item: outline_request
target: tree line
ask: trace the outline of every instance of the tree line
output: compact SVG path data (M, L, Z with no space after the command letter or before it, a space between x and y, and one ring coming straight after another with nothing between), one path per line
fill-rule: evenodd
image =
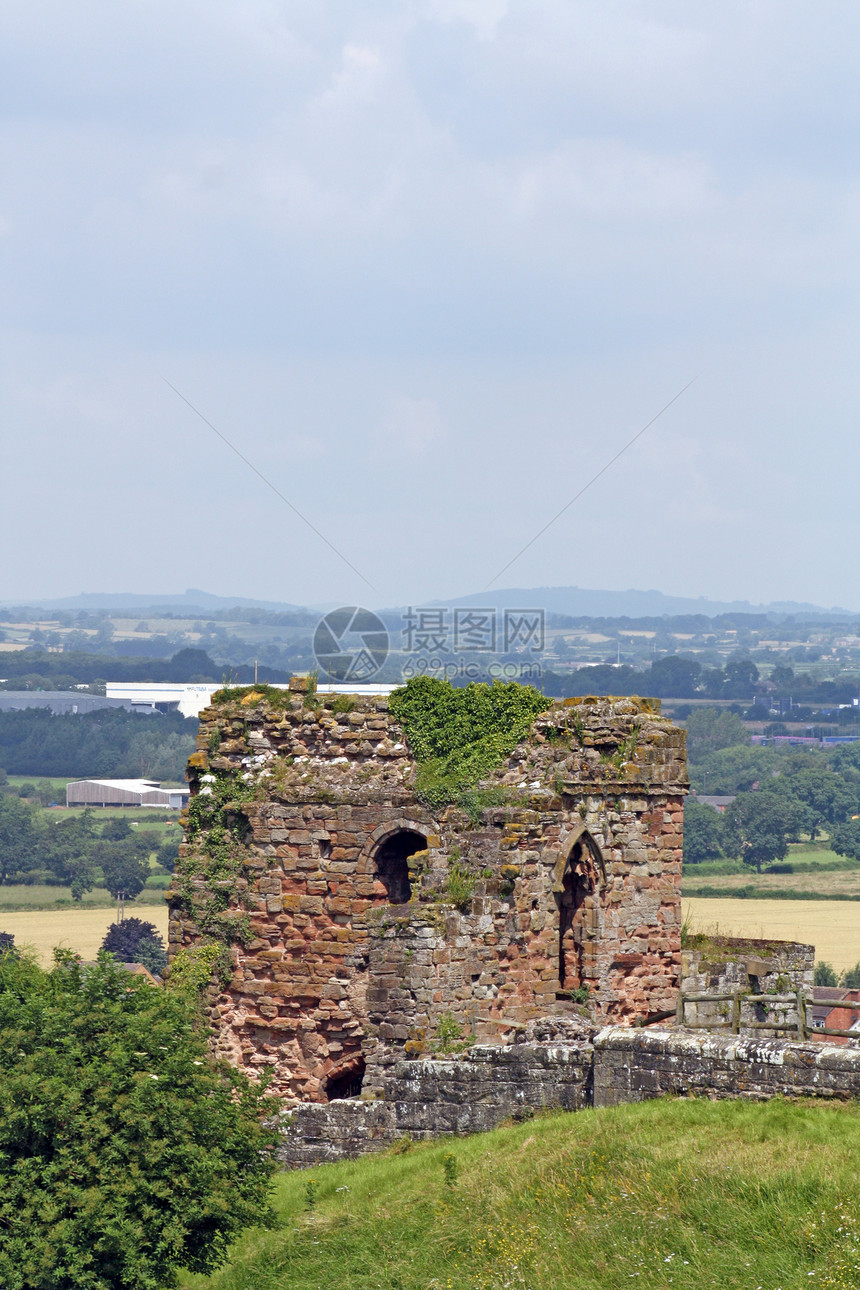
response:
M767 705L775 698L791 699L797 704L850 704L860 689L860 676L847 675L836 680L817 680L809 674L795 674L791 666L777 666L764 684L757 665L749 658L732 658L723 666L710 667L678 655L669 655L655 660L646 668L639 670L627 664L620 665L604 664L582 667L573 672L543 671L542 682L544 692L555 697L566 697L576 694L637 694L663 698L704 698L736 701L754 705L763 685L767 692Z
M29 709L0 712L0 764L9 774L66 777L150 778L180 782L184 777L188 756L194 751L197 726L197 718L186 718L177 712L146 715L119 709L102 709L86 714L53 714L47 709Z
M77 650L56 653L30 648L3 653L3 671L6 689L36 688L53 689L68 689L78 685L92 685L107 681L122 682L221 683L228 679L235 684L250 683L254 678L254 668L248 665L227 669L230 678L225 676L225 666L216 662L203 650L189 647L179 650L170 659L145 657L123 658ZM258 680L287 681L291 673L261 667L258 671Z
M37 807L12 794L5 793L0 796L0 884L38 883L69 886L73 899L78 900L95 886L105 886L115 898L121 893L133 900L143 889L150 874L150 856L154 851L158 866L165 872L172 872L176 858L178 841L160 842L159 835L141 828L135 830L124 818L111 818L100 824L92 810L61 820L49 817Z
M687 864L726 856L740 859L758 870L786 857L789 842L826 832L835 853L860 860L860 819L852 818L860 815L860 742L821 748L798 746L774 747L752 746L745 725L735 713L701 707L690 714L687 724L689 767L692 787L700 794L735 797L723 814L692 796L686 800L684 826L684 859Z

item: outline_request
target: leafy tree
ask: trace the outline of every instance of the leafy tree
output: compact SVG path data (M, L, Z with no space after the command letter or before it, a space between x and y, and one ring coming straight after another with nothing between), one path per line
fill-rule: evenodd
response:
M754 785L764 783L779 772L782 762L781 751L774 748L754 746L732 746L709 754L690 766L691 783L701 793L728 795L751 790Z
M791 689L795 682L795 676L792 666L785 664L778 664L773 669L769 678L776 687L778 692L785 692Z
M156 859L159 866L171 874L174 870L178 857L178 842L164 842L158 849L156 853Z
M750 733L740 716L728 710L711 707L693 708L686 722L688 754L691 760L699 760L705 755L729 747L750 744Z
M167 953L161 936L153 924L134 917L130 917L112 925L109 929L102 943L102 949L112 954L120 961L126 963L140 963L146 967L155 975L161 975L167 963Z
M857 809L858 797L838 774L823 768L801 770L785 779L785 789L807 807L811 823L810 834L813 840L823 823L836 824L843 822Z
M722 698L725 681L725 675L721 667L703 669L700 682L703 692L710 698Z
M101 866L104 878L104 884L114 898L122 894L133 901L145 885L149 872L148 861L137 846L127 843L101 843L93 850L93 858Z
M724 668L725 680L723 690L725 696L729 698L748 698L755 688L759 679L758 667L748 658L729 659Z
M189 754L194 750L197 722L178 713L143 715L120 709L101 709L91 713L52 715L46 708L0 712L0 761L12 774L64 776L153 777L168 780L182 780Z
M73 817L51 826L43 831L41 856L45 866L70 885L73 898L79 901L85 892L91 889L95 880L95 863L93 852L98 838L93 810L85 810L80 817Z
M657 660L651 665L650 672L646 674L647 691L657 697L690 697L696 693L702 666L697 662L674 656L668 656Z
M833 851L840 855L856 860L860 860L860 820L853 819L832 827L830 834L830 845Z
M787 853L787 844L784 813L771 793L743 793L738 795L728 807L723 817L725 848L727 852L740 858L744 863L753 867L760 873L763 865L784 858Z
M134 836L134 833L128 820L120 817L107 820L102 827L101 832L101 838L112 841L124 841Z
M718 811L708 804L698 802L695 797L687 797L684 810L683 864L694 864L722 855L722 819Z
M828 963L824 961L819 961L815 963L814 972L814 986L833 987L838 986L838 980L837 975L833 967Z
M860 961L852 967L843 972L840 983L844 988L855 990L860 989Z
M43 972L31 959L0 955L0 1214L0 1284L7 1290L164 1290L176 1286L179 1269L205 1274L222 1262L231 1241L247 1226L272 1222L267 1196L277 1138L274 1101L239 1072L212 1063L196 1012L182 997L130 977L107 956L86 970L71 955L59 956L53 971Z
M17 796L2 794L0 798L0 883L4 882L9 873L27 869L35 865L38 853L39 833L36 823L36 812Z
M790 780L784 776L766 780L759 788L760 792L772 795L777 806L782 814L786 835L790 840L799 841L803 833L814 838L815 819L814 814L806 804L792 793Z

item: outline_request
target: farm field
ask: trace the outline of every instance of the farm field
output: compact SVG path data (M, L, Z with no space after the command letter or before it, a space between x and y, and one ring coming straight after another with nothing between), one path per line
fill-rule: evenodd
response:
M85 959L94 959L105 935L115 916L115 909L83 909L0 912L0 930L13 934L17 947L30 946L35 950L42 965L50 966L53 950L57 945L74 950ZM126 916L135 916L154 924L166 942L168 918L167 908L163 900L158 907L152 906L139 907L137 903L126 905Z
M690 918L692 931L713 932L717 930L722 934L756 938L793 940L816 945L816 960L827 960L839 973L860 962L860 905L851 902L818 900L814 901L753 899L741 901L734 898L684 898L683 902L684 916Z
M0 911L58 911L67 908L73 913L76 906L72 899L69 887L40 884L5 884L0 887ZM115 909L116 900L106 888L96 887L84 895L77 908ZM165 886L144 888L133 904L161 906L164 902L163 892L168 880L166 874L159 879Z
M724 890L727 894L733 891L752 888L764 898L771 892L797 892L820 893L831 897L860 900L860 866L854 866L831 870L826 868L810 872L797 872L785 874L757 874L749 868L743 874L716 875L702 879L690 868L685 871L683 888L685 895L689 891L691 899L695 896L697 887L706 886L710 889Z

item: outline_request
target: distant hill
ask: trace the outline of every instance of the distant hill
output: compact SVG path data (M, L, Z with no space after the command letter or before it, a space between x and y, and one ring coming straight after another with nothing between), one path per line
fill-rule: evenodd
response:
M77 596L37 600L4 600L0 604L18 607L23 604L39 608L59 610L94 610L117 611L127 608L139 613L144 610L153 611L160 609L190 611L224 610L236 607L261 609L273 612L301 612L305 607L285 602L273 602L242 597L223 597L197 589L189 589L185 593L163 595L127 592L121 593L82 593Z
M543 608L552 613L565 616L602 618L617 617L639 618L684 615L701 615L712 617L724 614L769 614L783 616L813 616L817 618L856 618L858 612L840 608L825 608L810 603L789 601L758 604L740 600L728 602L714 601L705 597L691 598L667 595L655 590L642 591L633 589L622 591L597 590L568 587L512 588L483 591L443 601L439 600L430 602L434 604L528 608Z
M656 590L602 590L566 586L558 587L493 589L456 597L420 602L428 605L491 606L499 608L544 608L548 613L573 618L655 618L692 615L711 617L728 614L746 614L805 617L836 620L857 618L859 612L837 607L826 608L807 602L784 601L756 604L745 600L717 601L702 597L671 596ZM335 602L323 602L305 606L236 596L220 596L198 589L189 589L185 593L164 595L129 592L123 593L83 593L77 596L39 600L0 601L0 605L19 608L24 606L47 610L102 610L115 613L125 609L142 616L163 611L205 616L207 612L228 610L235 607L279 613L326 612ZM398 615L403 607L393 606L379 612Z

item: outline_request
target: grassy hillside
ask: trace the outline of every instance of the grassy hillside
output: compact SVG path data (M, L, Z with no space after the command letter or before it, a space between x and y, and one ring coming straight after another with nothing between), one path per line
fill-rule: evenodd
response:
M277 1207L283 1224L279 1231L252 1234L235 1251L231 1265L210 1279L188 1276L182 1284L197 1290L504 1290L618 1290L622 1287L745 1290L794 1290L801 1286L856 1288L860 1283L860 1211L855 1180L860 1149L860 1109L855 1105L710 1103L666 1100L604 1111L538 1118L514 1128L278 1177Z

